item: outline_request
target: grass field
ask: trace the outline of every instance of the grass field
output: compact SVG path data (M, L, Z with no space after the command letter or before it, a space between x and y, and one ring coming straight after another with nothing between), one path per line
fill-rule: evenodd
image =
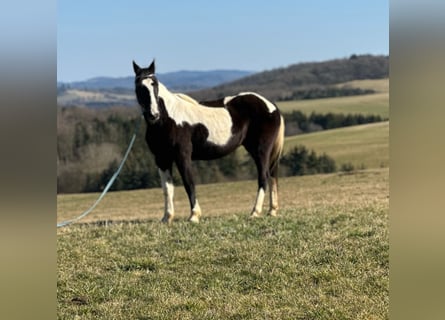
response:
M92 214L81 223L58 229L58 319L388 319L388 169L374 169L345 174L334 174L285 178L280 180L281 215L276 218L267 217L251 220L247 218L255 196L255 181L248 181L198 186L198 196L203 212L202 222L197 226L184 221L188 215L188 205L183 188L176 188L177 219L170 227L160 223L163 203L161 189L155 189L110 193ZM98 194L58 195L59 221L76 215L94 201Z
M385 119L389 119L389 79L380 79L376 80L358 80L340 84L338 86L348 85L352 87L366 89L371 89L376 91L376 94L361 95L357 96L303 100L277 102L278 106L283 113L289 113L298 110L308 115L313 112L322 113L335 113L352 114L379 115Z
M368 168L389 167L389 122L380 122L376 123L363 125L323 131L307 134L294 136L286 138L284 147L286 152L295 146L301 144L315 151L319 154L325 153L334 158L338 166L348 163L352 164L357 168L363 167Z
M379 115L385 119L389 118L389 93L377 93L375 94L363 95L347 97L328 98L322 99L277 102L279 109L284 113L289 113L298 110L308 115L313 112L324 113L332 112L333 113L356 114L373 115Z
M375 92L380 93L388 93L389 91L389 79L387 78L385 79L375 79L355 80L339 84L336 86L340 87L347 86L355 88L368 89L374 90Z
M256 193L256 181L244 181L197 186L198 197L203 213L201 224L195 225L187 222L189 204L183 186L175 189L176 220L169 226L160 223L164 205L161 189L110 192L93 212L80 222L57 230L58 240L58 274L57 293L58 319L389 319L389 296L388 217L389 195L389 122L384 122L319 132L286 138L285 151L300 143L320 154L324 152L333 157L339 167L343 162L368 169L347 173L283 178L279 181L281 209L279 218L264 217L253 220L247 219ZM354 97L278 103L282 111L365 113L389 116L387 80L364 80L349 86L375 89L378 94ZM58 195L58 221L74 218L89 207L99 196L94 194Z

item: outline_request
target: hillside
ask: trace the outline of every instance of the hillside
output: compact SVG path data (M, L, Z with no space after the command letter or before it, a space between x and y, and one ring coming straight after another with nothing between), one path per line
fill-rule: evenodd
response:
M234 81L211 88L193 92L189 94L199 100L213 99L246 91L254 91L263 95L273 101L332 96L351 95L374 92L372 91L352 90L351 83L338 88L338 84L356 80L371 79L379 79L388 78L389 74L389 56L383 56L361 55L359 56L353 55L349 58L332 60L321 62L315 62L294 64L287 67L279 68L254 74Z
M381 122L377 123L356 126L317 132L309 134L298 135L286 138L284 148L285 153L295 146L302 145L314 150L319 154L325 153L332 157L339 166L349 163L356 168L376 168L389 166L389 122Z
M308 115L313 112L324 113L332 112L333 113L353 114L374 115L378 115L385 119L389 118L389 78L384 79L364 80L356 80L335 85L337 86L351 86L356 88L373 90L375 93L371 94L354 96L330 98L301 100L285 101L276 102L278 106L283 113L289 113L293 111L300 111Z
M57 105L62 106L67 106L71 107L73 106L93 108L100 108L120 106L123 107L137 107L136 99L133 90L127 89L101 90L70 89L69 89L59 90L57 97Z
M185 70L175 72L161 73L157 75L160 81L164 83L168 87L173 90L180 90L184 91L193 90L215 86L225 82L232 81L239 78L252 74L252 71L236 70L221 70L199 71L189 71ZM92 90L108 90L118 88L132 90L134 89L134 77L132 75L127 77L97 77L82 81L62 83L64 82L58 83L58 87L65 86L73 89Z
M134 76L113 78L111 77L97 77L83 81L64 83L62 82L58 83L58 91L57 104L63 106L84 106L94 108L117 106L134 106L136 102L134 94ZM211 87L243 77L252 73L251 71L235 70L213 70L209 71L181 71L158 74L158 77L170 90L182 92L201 89Z
M389 56L353 55L349 58L332 60L321 62L301 63L253 74L249 71L231 70L199 71L181 71L162 74L158 75L159 79L171 90L175 92L185 92L199 100L212 99L245 91L255 91L274 101L292 101L299 100L308 101L313 99L363 95L381 92L381 87L376 87L374 81L378 79L387 79L389 75ZM80 82L64 83L58 83L58 96L57 101L59 106L82 106L96 108L119 106L132 106L136 105L133 89L133 76L119 78L99 77Z

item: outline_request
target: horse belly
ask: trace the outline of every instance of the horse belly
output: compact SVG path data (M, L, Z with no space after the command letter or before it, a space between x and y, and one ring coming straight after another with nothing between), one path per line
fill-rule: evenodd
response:
M240 144L233 141L229 141L228 145L221 146L208 142L201 145L193 145L192 160L211 160L220 158L225 156L237 149Z

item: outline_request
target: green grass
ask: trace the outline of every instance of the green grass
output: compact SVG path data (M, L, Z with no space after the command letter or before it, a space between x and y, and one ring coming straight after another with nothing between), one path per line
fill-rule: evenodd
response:
M284 147L286 152L295 146L301 144L310 149L314 150L319 154L326 153L334 159L339 167L341 164L352 163L355 167L376 168L389 166L389 122L382 122L370 124L343 128L323 131L309 134L299 135L286 138Z
M266 217L254 220L247 218L255 193L255 181L248 181L198 186L198 195L204 216L199 226L185 222L188 210L184 193L178 188L176 205L179 217L170 227L159 223L162 213L162 191L158 189L110 193L98 208L101 213L93 212L86 220L90 224L77 224L58 230L58 318L67 319L388 319L388 169L377 169L346 174L336 174L285 178L280 180L281 215L276 218ZM60 220L70 216L75 210L86 206L95 195L58 196ZM120 221L113 223L93 223L105 218Z
M176 218L171 226L159 223L163 210L162 190L158 189L110 192L93 212L81 222L58 230L58 271L57 294L59 319L388 319L389 298L388 217L388 150L389 126L387 122L332 130L286 138L285 151L298 144L303 144L319 153L326 152L339 163L353 163L356 167L377 168L349 173L284 178L280 180L280 217L249 220L248 215L256 193L256 181L245 181L197 186L198 198L204 215L199 226L185 222L189 212L187 197L182 186L175 189ZM283 112L289 112L294 107L305 112L359 112L388 115L388 98L384 82L360 83L361 86L381 86L382 93L366 96L306 101L285 105ZM58 195L58 221L74 218L94 202L98 194Z
M346 85L358 88L376 90L375 94L362 95L356 96L318 99L276 102L279 108L283 113L289 113L298 110L308 115L313 112L322 113L335 113L352 114L379 115L385 119L389 119L389 79L378 79L376 80L357 80L336 85L338 86L342 86Z
M378 94L361 95L357 96L320 99L277 102L277 105L283 113L289 113L293 111L300 111L308 115L313 112L322 113L327 113L331 112L333 113L354 114L375 115L379 115L383 118L389 118L389 93L376 93Z
M389 91L389 78L385 78L387 79L375 79L355 80L338 84L335 86L340 87L347 86L355 88L368 89L374 90L375 92L380 93L388 93Z

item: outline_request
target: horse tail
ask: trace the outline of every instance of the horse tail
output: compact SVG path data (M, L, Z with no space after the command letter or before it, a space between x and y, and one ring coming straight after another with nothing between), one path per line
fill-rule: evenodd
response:
M278 164L283 151L285 126L283 117L280 114L280 124L278 129L278 133L273 146L270 157L270 171L272 175L276 174L278 168Z

